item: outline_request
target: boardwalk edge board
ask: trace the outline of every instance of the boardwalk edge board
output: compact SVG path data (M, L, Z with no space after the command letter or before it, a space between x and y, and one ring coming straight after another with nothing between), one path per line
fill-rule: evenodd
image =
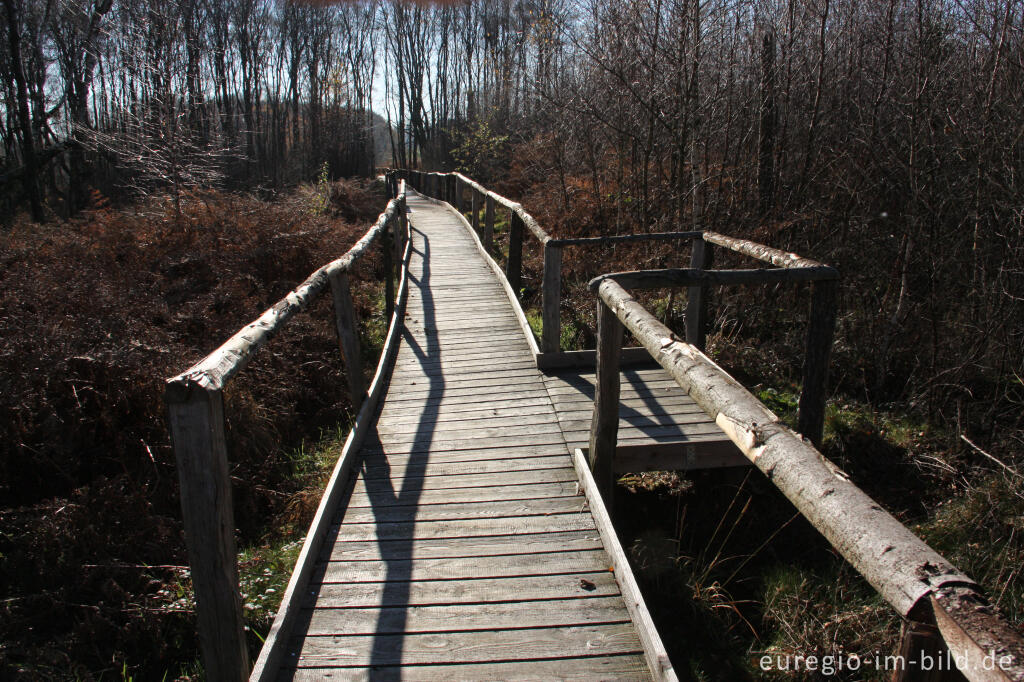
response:
M535 359L540 354L540 350L531 328L526 318L518 299L501 267L486 250L479 237L463 214L446 202L431 198L419 192L420 196L437 205L445 207L455 216L470 235L476 247L500 283L511 305L522 331L530 346L530 350Z
M666 682L679 682L663 643L650 615L625 553L622 547L590 469L587 457L578 447L573 453L572 460L580 482L581 493L585 494L590 510L612 564L615 578L626 606L642 643L646 660L654 679Z
M300 552L277 614L249 678L251 682L268 682L277 678L291 629L302 608L302 592L315 569L323 541L333 525L336 508L344 493L352 464L362 445L368 430L376 421L376 408L389 378L389 373L400 343L408 291L408 265L412 255L413 240L409 237L402 258L402 273L398 295L379 362L367 397L361 407L332 473Z

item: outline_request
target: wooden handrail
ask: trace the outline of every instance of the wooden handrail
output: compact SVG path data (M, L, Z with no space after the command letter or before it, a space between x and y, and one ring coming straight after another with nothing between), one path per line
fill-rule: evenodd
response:
M840 277L836 270L819 262L753 242L712 232L689 231L556 239L549 236L519 204L489 190L461 173L406 171L416 189L427 192L433 187L436 198L450 201L461 214L463 185L471 191L471 225L489 250L493 247L494 205L501 205L511 212L506 275L514 291L521 290L522 228L526 226L543 247L542 312L541 350L543 354L557 354L561 348L561 249L565 247L683 239L692 240L691 268L609 274L604 277L612 277L631 288L687 287L686 333L687 341L703 349L705 344L708 286L806 281L813 281L812 308L805 359L803 388L798 413L800 430L818 444L823 432L827 370L834 325L833 306L823 304L836 298L836 286L828 283ZM714 244L783 269L709 271ZM479 224L480 197L486 197L484 225Z
M345 255L316 270L303 283L187 371L167 380L164 394L172 445L178 467L185 535L196 602L200 647L207 677L216 680L245 680L250 672L239 587L233 513L224 422L223 393L225 386L269 339L329 285L333 296L336 324L353 406L358 410L366 393L359 354L357 324L348 283L348 273L374 243L381 241L386 264L392 260L388 233L395 232L395 253L408 239L404 185L391 173L386 179L394 197L375 223ZM387 311L394 311L394 301L388 301ZM393 285L386 287L388 296L394 293Z
M977 584L943 558L873 500L803 437L789 429L766 407L695 346L677 338L611 277L595 281L599 310L597 378L589 451L590 465L601 491L610 491L618 427L619 373L617 363L624 328L629 330L650 354L716 423L740 449L904 619L935 623L961 671L971 680L1024 680L1024 640L988 603ZM998 660L993 667L985 668L984 657L994 654Z

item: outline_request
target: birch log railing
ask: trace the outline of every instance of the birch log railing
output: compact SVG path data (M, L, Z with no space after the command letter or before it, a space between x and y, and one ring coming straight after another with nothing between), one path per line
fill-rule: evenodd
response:
M178 466L184 526L196 604L200 647L208 680L247 680L250 668L239 589L231 489L226 446L223 395L226 385L293 316L307 308L311 301L329 287L332 294L336 327L347 376L351 401L357 411L363 404L367 392L360 359L357 321L350 292L349 274L360 259L378 242L384 263L386 287L386 313L390 320L396 302L391 270L401 265L408 237L404 185L393 173L385 178L394 197L375 223L344 256L316 270L302 284L186 372L167 380L165 394L171 440Z
M462 213L464 190L471 194L471 223L489 252L493 247L494 206L499 204L511 212L507 276L515 293L521 289L522 226L526 225L543 248L542 313L541 353L537 357L538 368L558 367L560 351L561 249L567 247L604 245L645 241L690 240L690 269L630 273L632 287L651 288L687 287L687 304L685 316L686 341L704 350L707 324L707 287L792 282L811 282L811 301L798 412L798 430L817 444L821 442L826 407L828 367L834 329L838 271L821 263L757 243L712 232L688 231L556 239L546 233L521 205L491 191L459 173L432 173L416 171L398 171L407 175L412 186L422 192L448 202ZM706 270L711 264L715 245L773 266L777 269L731 270ZM480 205L485 205L484 223L479 226L478 215Z
M936 632L959 670L970 680L1024 680L1024 640L990 605L979 587L882 508L804 438L781 423L773 413L689 341L680 340L627 292L626 287L702 286L708 283L741 283L798 279L834 284L834 273L816 263L771 250L759 250L720 235L706 234L706 242L724 245L792 270L745 271L665 270L604 275L590 282L598 297L598 350L596 388L588 456L597 484L607 500L611 495L618 423L619 353L626 328L745 454L904 619L904 635L900 651L906 661L937 643L921 633ZM824 294L817 305L824 306L830 294Z

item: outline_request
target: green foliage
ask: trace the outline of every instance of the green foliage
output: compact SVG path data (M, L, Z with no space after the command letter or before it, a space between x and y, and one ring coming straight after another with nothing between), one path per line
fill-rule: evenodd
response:
M330 182L329 165L325 160L322 164L318 174L315 187L309 198L309 209L312 214L317 216L325 214L328 210L331 204L331 197L332 195Z
M491 120L481 117L475 121L468 130L461 135L459 145L451 152L458 164L458 170L481 182L486 183L496 179L500 171L508 166L509 148L509 136L498 134L492 127Z

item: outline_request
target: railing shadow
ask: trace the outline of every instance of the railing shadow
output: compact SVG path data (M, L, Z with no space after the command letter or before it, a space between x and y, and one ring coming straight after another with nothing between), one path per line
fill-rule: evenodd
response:
M663 405L636 369L622 369L621 374L622 390L631 389L635 390L639 399L653 414L646 415L627 405L626 401L633 398L621 398L619 405L619 420L637 429L654 440L674 441L686 436L685 429L676 422L672 407ZM593 402L595 395L595 386L579 374L559 374L560 379ZM656 433L644 429L659 429Z
M400 482L395 479L376 428L370 433L364 446L365 453L362 474L370 504L376 520L379 551L386 568L385 581L381 592L380 611L370 657L370 665L375 680L397 680L401 678L400 665L404 644L403 637L409 609L417 512L423 488L422 470L426 465L437 422L437 412L426 409L421 413L408 455L391 458L402 462L404 473ZM412 227L413 243L410 259L409 286L418 290L422 309L416 311L427 329L424 333L425 347L408 331L403 331L403 339L421 363L439 357L440 347L436 330L435 307L430 288L430 244L427 236ZM428 390L424 402L429 404L441 398L445 389L445 378L439 373L433 374L426 373ZM412 274L413 260L418 257L423 265L419 278ZM417 239L423 247L418 248Z

